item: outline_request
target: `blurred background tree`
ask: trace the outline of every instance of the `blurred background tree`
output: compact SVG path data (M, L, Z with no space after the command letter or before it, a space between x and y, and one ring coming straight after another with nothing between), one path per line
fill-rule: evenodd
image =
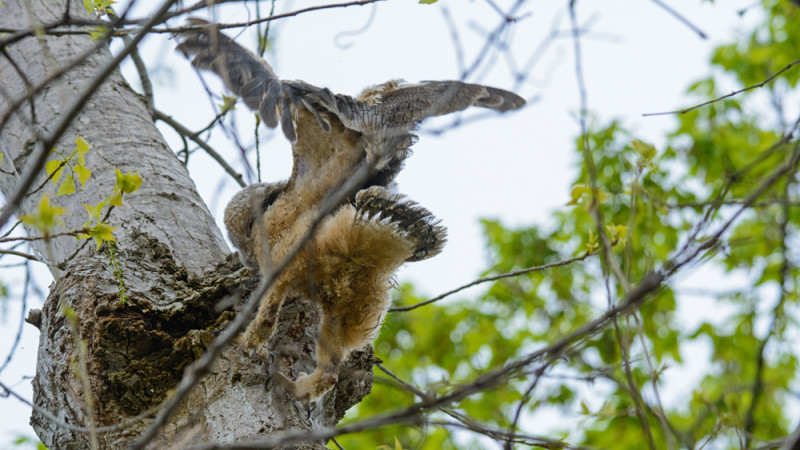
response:
M800 9L790 1L764 1L764 20L737 41L717 48L711 61L716 74L687 88L698 104L730 94L717 89L717 79L735 79L743 92L677 113L678 125L667 137L667 146L655 147L641 140L622 123L587 118L586 134L576 137L574 149L581 157L573 183L573 202L556 212L554 224L513 228L491 219L482 221L490 264L483 276L494 276L579 257L581 261L487 282L482 293L390 313L374 349L391 371L430 397L456 390L487 371L520 359L600 315L653 270L669 273L664 283L633 312L611 321L566 348L557 360L528 366L504 382L427 417L444 426L394 427L338 438L344 448L361 448L373 442L392 443L395 436L405 448L486 448L490 439L506 443L505 432L520 430L514 441L543 447L584 446L600 448L777 448L797 426L798 230L800 215L797 179L798 73ZM348 415L354 420L415 401L415 393L377 368L374 391ZM681 289L681 273L701 270L711 278L707 290ZM407 284L396 294L396 304L409 306L426 300ZM686 354L709 356L708 365L688 367Z

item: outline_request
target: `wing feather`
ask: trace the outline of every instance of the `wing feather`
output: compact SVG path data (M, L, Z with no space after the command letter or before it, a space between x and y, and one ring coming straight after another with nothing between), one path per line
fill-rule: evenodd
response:
M258 111L266 125L274 129L280 121L287 138L294 134L293 130L287 134L284 124L285 114L278 110L285 105L282 84L268 64L225 35L217 31L212 24L202 19L190 18L189 23L206 28L184 32L180 34L181 44L176 48L192 60L192 64L199 69L210 70L220 77L228 89L241 98L248 107Z
M483 107L502 112L520 108L525 104L525 100L514 93L500 89L486 86L455 81L425 81L418 84L400 85L381 93L378 105L383 115L389 122L390 126L404 127L414 127L426 118L448 114L466 109L471 106Z
M367 153L380 158L376 173L370 183L388 186L401 168L415 137L411 132L426 118L457 112L472 106L487 108L502 112L520 108L526 101L516 94L501 89L456 81L426 81L416 84L404 84L399 81L392 81L366 89L358 98L332 93L328 88L320 88L301 81L280 81L268 64L217 30L213 24L200 19L193 18L188 21L203 28L181 33L178 50L191 59L195 67L215 72L233 93L239 96L248 107L259 112L264 123L272 129L280 125L285 136L294 144L298 139L293 118L292 108L304 108L313 113L322 130L330 134L332 127L330 121L338 119L345 128L361 133L367 144Z

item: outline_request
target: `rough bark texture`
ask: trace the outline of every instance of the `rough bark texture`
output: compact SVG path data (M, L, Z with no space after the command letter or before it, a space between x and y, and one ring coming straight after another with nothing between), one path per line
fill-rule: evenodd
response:
M82 202L93 206L112 193L116 170L139 172L144 183L136 193L124 197L124 206L115 208L108 218L118 242L118 257L130 299L125 305L119 301L119 286L108 259L108 248L65 237L33 242L34 250L48 263L56 279L43 310L37 372L34 382L35 404L69 424L86 427L86 403L81 382L72 367L78 355L70 328L59 308L62 303L77 312L80 334L88 348L88 374L98 426L111 425L156 407L178 383L186 366L198 357L234 315L235 305L220 312L215 306L233 292L245 297L258 281L232 256L187 173L154 127L144 102L115 71L96 93L55 147L69 153L80 135L91 145L86 165L94 174L81 192L51 199L68 210L62 231L79 229L87 219ZM273 343L274 359L270 365L256 361L234 344L228 348L165 428L153 448L174 448L180 444L255 438L285 429L313 429L334 424L370 390L374 357L370 349L353 355L335 388L311 411L291 400L271 382L269 371L281 368L292 376L313 368L313 349L319 314L311 301L287 301ZM37 133L44 136L110 56L104 48L25 104L0 131L0 152L4 152L0 175L0 190L10 197L37 147ZM27 91L19 70L34 85L91 46L88 35L77 34L58 37L26 38L7 47L8 58L0 54L0 115L4 114L10 102ZM64 9L60 1L4 1L0 11L0 27L24 29L34 20L42 23L57 19ZM35 412L31 420L41 440L51 449L88 448L88 433L72 430ZM122 448L142 432L151 418L99 436L102 448ZM25 199L22 212L34 211L44 193L55 191L42 172L33 186L47 185ZM72 1L74 17L86 16L79 2ZM27 229L30 236L37 236L36 229Z

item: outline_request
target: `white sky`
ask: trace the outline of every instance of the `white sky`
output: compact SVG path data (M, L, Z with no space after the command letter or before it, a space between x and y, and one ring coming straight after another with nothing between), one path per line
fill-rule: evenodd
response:
M566 1L530 1L511 30L511 53L521 67L552 29L561 31L517 92L525 98L539 98L524 110L465 124L436 137L424 132L451 123L447 118L427 122L421 127L420 139L398 180L399 190L431 210L449 229L449 242L441 256L403 268L398 279L413 281L423 294L434 295L474 279L488 265L478 218L496 218L510 226L550 223L549 216L569 200L570 183L576 166L573 139L580 132L575 118L578 102ZM751 0L728 0L711 5L697 0L666 1L710 36L705 41L651 1L625 0L605 2L579 1L579 22L590 23L592 32L582 41L583 61L590 110L604 123L617 117L640 138L658 144L675 120L669 116L642 118L642 113L672 110L695 103L683 93L691 82L709 75L708 57L713 46L731 41L758 19L756 11L740 16L736 12L755 3ZM441 11L448 6L461 39L467 63L471 64L487 32L499 24L500 16L484 1L440 1L431 7L407 0L391 0L376 5L314 12L274 23L277 50L267 57L280 78L302 80L353 96L368 85L399 78L409 81L459 78L453 42ZM206 124L214 114L204 90L187 61L172 50L176 42L161 36L146 39L142 53L148 64L162 64L164 68L153 75L156 86L156 107L196 130ZM239 188L231 181L220 190L224 175L198 150L188 168L220 224L225 201ZM38 331L26 324L21 345L11 365L0 377L28 399L32 398L28 377L34 375ZM289 174L289 149L279 132L270 140L262 129L262 164L266 181L284 178ZM0 449L20 434L34 435L27 424L30 410L15 400L0 399ZM0 364L5 359L19 320L19 289L15 289L0 315ZM514 86L504 55L477 71L487 76L475 81L507 89ZM210 143L227 156L237 154L230 141L216 133ZM328 1L278 2L278 13ZM236 119L244 124L242 138L247 145L252 141L252 126L243 113ZM240 7L226 9L218 18L222 22L244 17ZM2 282L18 286L23 275L3 269ZM129 62L122 70L137 89L139 84ZM256 46L252 34L245 34L236 40L252 49ZM181 147L173 132L164 131L174 149ZM370 27L358 34L348 33L364 27L376 7ZM221 92L212 77L205 77L216 93ZM41 299L31 299L28 307L41 307ZM505 10L512 0L495 0Z

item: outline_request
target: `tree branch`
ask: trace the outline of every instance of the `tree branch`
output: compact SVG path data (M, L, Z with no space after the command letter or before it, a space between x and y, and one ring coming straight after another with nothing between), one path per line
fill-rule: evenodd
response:
M242 175L234 170L220 154L204 141L198 137L198 133L195 133L185 127L171 117L160 111L154 109L153 114L155 119L163 121L181 135L193 141L199 146L221 166L237 183L241 187L247 186Z
M674 9L660 0L650 0L653 2L685 25L698 35L702 39L707 39L707 35L705 33L692 23L689 20Z
M770 76L762 82L744 88L694 106L687 108L678 110L663 112L642 114L643 117L678 114L683 114L720 101L754 89L762 87L771 82L780 75L799 63L800 63L800 59L797 59L779 71Z
M591 256L598 255L598 251L588 252L581 256L542 265L522 269L497 275L481 278L473 281L451 290L425 301L413 305L402 307L391 307L388 312L406 312L436 302L456 293L476 285L505 278L513 277L532 272L545 270L554 267L564 266L578 261L582 261Z

